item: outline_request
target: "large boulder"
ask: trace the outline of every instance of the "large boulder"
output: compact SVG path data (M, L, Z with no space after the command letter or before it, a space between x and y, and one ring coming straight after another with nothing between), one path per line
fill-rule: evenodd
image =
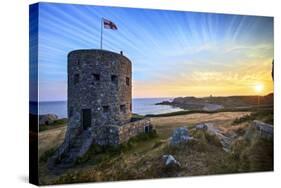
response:
M202 123L201 124L197 124L196 126L196 130L205 130L203 131L208 130L208 124Z
M273 125L269 124L256 120L254 120L251 126L252 126L253 129L255 129L258 135L264 138L271 139L272 139L273 135Z
M58 119L58 116L54 114L45 114L43 115L39 115L39 124L42 125L49 125L53 123L54 123L54 121Z
M194 138L190 137L189 133L187 128L183 127L179 127L181 128L176 128L173 132L172 138L171 139L171 143L172 145L176 145L181 143L185 143Z

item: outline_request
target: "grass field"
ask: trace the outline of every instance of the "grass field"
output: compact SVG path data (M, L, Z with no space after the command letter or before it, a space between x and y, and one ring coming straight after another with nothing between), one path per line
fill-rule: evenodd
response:
M145 136L141 134L139 137L131 139L128 143L116 148L102 148L94 145L84 157L78 160L75 166L58 175L51 174L46 167L46 160L40 160L39 168L40 184L54 184L85 182L114 181L119 180L148 179L153 178L186 176L201 175L244 172L255 171L267 171L273 169L272 160L273 146L271 141L259 140L239 140L232 146L233 152L228 153L223 150L217 138L205 132L194 129L194 125L205 122L211 122L226 134L232 134L243 135L251 120L245 117L251 116L251 112L244 112L193 113L192 114L151 118L152 124L156 127L157 134ZM39 135L39 152L42 159L48 157L52 152L63 140L66 126L60 127L40 132ZM188 127L191 134L196 140L177 147L171 147L168 143L169 138L176 127ZM162 156L166 154L172 154L180 163L182 167L175 169L166 168L163 164ZM233 123L244 117L245 121ZM261 118L269 114L264 114Z

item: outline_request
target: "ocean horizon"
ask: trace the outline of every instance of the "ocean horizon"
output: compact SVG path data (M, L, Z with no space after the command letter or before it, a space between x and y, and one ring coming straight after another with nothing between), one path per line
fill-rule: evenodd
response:
M164 101L171 101L174 99L172 98L133 98L132 101L132 112L136 114L142 115L153 114L159 114L173 112L179 111L183 110L183 109L166 105L154 105L157 103ZM60 118L67 118L67 101L43 101L39 102L39 115L48 114L55 114ZM34 102L30 102L30 112L32 113L36 113L34 111L36 103Z

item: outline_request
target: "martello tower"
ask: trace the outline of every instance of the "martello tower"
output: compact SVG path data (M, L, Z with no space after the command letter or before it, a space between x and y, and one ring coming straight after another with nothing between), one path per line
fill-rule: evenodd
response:
M94 127L108 125L121 125L130 121L132 108L132 68L131 61L121 54L103 50L76 50L68 53L68 114L70 119L75 114L79 114L80 118L79 122L71 121L68 123L77 123L81 125L68 125L72 127L79 127L80 129L87 130L91 127Z
M131 121L132 107L132 66L130 60L121 54L103 50L76 50L68 53L68 127L63 144L57 149L55 153L48 161L48 165L49 169L64 168L72 166L75 162L77 158L83 156L88 150L93 143L100 145L114 145L123 143L127 141L131 138L141 133L146 133L152 131L153 127L149 118Z

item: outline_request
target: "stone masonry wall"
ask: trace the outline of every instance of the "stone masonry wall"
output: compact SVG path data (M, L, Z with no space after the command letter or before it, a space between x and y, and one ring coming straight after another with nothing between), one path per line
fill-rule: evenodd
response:
M132 96L131 87L132 89L131 76L132 73L130 60L123 55L108 51L102 50L76 50L68 53L68 114L70 119L76 112L81 113L81 123L80 127L82 126L83 118L82 110L90 110L91 116L91 127L101 126L110 124L119 125L129 122L131 118Z
M94 142L95 144L104 145L115 145L123 143L127 141L131 138L138 135L138 134L146 132L145 131L145 127L148 126L152 126L149 118L144 119L133 122L130 122L121 126L110 125L97 128L92 130L94 135Z

